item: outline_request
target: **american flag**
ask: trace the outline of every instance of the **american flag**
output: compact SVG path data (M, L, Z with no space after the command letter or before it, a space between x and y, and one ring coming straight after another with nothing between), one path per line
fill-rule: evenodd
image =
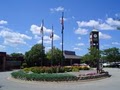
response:
M54 36L53 31L50 36L50 38L53 38L53 34Z
M53 30L53 25L52 27L52 32L50 36L50 38L53 38L54 35Z
M40 32L41 33L43 34L43 30L44 20L42 20L42 24Z
M64 12L62 12L61 24L62 26L62 32L63 34L64 26L64 16L63 18Z

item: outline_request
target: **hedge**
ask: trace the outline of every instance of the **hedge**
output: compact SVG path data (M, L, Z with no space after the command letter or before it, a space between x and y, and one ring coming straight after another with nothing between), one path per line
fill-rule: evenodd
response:
M24 80L35 81L74 81L78 80L78 77L74 76L75 75L65 74L66 73L62 74L55 73L51 74L45 73L40 74L34 73L26 73L22 71L19 71L11 73L12 77L18 79Z

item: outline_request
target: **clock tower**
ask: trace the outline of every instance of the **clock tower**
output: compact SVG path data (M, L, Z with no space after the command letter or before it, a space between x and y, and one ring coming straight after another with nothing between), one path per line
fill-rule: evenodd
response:
M99 31L95 30L92 30L90 33L90 48L95 47L98 51L99 49ZM99 57L96 59L97 65L97 73L101 73L100 72L102 69L102 65L101 65Z
M92 30L90 34L90 47L94 47L99 50L99 31L96 30Z

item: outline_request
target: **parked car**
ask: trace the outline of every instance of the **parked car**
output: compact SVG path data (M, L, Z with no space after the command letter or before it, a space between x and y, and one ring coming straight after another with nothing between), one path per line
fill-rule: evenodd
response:
M111 64L110 62L110 67L115 67L120 68L120 62L112 62Z
M110 63L103 63L102 66L105 67L109 67L110 65Z

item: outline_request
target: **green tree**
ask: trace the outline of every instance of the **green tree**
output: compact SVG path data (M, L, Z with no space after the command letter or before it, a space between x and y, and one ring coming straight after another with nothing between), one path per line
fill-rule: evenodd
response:
M82 58L83 62L84 62L90 65L91 66L96 66L97 64L97 60L101 58L101 51L93 47L88 49L89 51L89 53L85 54Z
M14 58L10 58L10 59L15 60L20 60L18 59L24 60L24 55L21 53L11 53L10 56Z
M45 57L45 53L46 52L42 51L42 44L38 44L34 45L31 49L30 51L29 49L29 51L25 53L25 59L28 66L40 66L41 65L42 67ZM42 59L43 57L43 61Z
M25 56L21 53L11 53L10 55L13 57L23 57Z
M59 49L54 47L53 50L53 56L52 53L52 49L48 51L46 55L48 60L53 64L51 65L59 65L62 58L62 51Z
M111 48L103 50L103 53L102 53L105 60L109 62L115 62L120 61L120 52L119 48L114 47L112 48Z

